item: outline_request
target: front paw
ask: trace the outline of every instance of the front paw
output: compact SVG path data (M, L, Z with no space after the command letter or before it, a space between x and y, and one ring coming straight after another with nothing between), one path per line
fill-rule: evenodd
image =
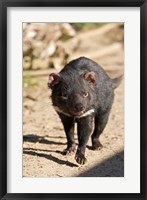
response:
M83 154L81 153L77 153L76 152L75 159L77 162L78 163L82 165L84 165L87 161L87 160Z
M100 150L104 147L103 146L100 142L101 141L95 141L91 143L93 144L92 145L91 150Z
M73 146L65 149L62 153L64 155L70 155L68 156L75 154L76 150L76 146L74 144Z

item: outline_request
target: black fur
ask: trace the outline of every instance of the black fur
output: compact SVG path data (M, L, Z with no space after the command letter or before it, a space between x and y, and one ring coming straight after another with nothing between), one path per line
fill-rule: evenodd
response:
M99 137L106 125L114 98L114 89L119 85L121 78L111 79L101 67L95 62L85 57L81 57L72 61L63 68L59 74L50 74L49 79L48 85L52 90L52 101L60 117L63 124L67 139L67 147L63 153L66 154L70 154L76 151L75 158L79 164L85 164L86 160L85 155L85 151L88 140L93 128L93 119L94 121L94 129L92 135L92 150L99 149L103 146L102 145L99 140ZM78 146L77 151L74 139L74 125L77 121L78 142ZM90 114L84 115L88 110L91 110Z

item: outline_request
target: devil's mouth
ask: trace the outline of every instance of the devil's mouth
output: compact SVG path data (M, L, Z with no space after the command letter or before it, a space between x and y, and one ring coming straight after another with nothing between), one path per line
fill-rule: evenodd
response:
M67 116L72 117L79 118L87 116L92 114L93 112L94 114L94 109L93 108L87 111L85 110L79 112L73 113L69 112L71 113L61 110L59 107L55 106L54 105L55 110L59 113L61 113Z
M76 116L80 116L84 114L86 112L84 111L79 111L81 112L77 112L72 115Z

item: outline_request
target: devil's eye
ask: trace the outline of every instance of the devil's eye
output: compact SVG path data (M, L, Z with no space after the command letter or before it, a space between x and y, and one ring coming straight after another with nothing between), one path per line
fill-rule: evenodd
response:
M83 92L83 95L85 98L88 97L88 92Z
M68 99L68 97L66 93L64 93L61 95L62 99L66 99L64 100Z

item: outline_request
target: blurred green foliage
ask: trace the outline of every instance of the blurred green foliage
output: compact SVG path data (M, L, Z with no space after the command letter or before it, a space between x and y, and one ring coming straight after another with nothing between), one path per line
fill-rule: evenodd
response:
M70 23L76 31L86 31L92 29L98 28L108 23Z
M46 80L45 80L42 78L35 77L29 76L23 76L23 87L34 86L43 85L41 84L46 84Z

